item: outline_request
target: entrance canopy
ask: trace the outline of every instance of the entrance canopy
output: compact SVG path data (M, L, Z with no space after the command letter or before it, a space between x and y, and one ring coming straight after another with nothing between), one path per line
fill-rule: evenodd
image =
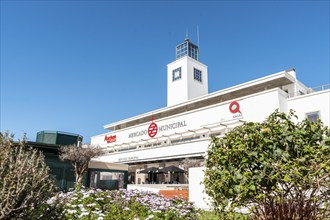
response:
M172 165L173 166L166 167L158 170L158 173L184 173L184 170Z
M158 170L158 168L152 167L145 169L141 171L138 172L140 173L147 174L152 173L156 173Z
M161 169L154 167L147 168L141 171L138 172L144 174L154 173L158 174L159 173L184 173L184 170L172 165L173 166L169 166Z

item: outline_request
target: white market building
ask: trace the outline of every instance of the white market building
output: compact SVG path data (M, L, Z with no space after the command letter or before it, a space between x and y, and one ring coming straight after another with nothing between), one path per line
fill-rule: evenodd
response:
M179 173L172 175L156 175L152 176L139 173L141 170L152 167L161 168L167 167L172 165L183 168L183 161L187 158L196 160L205 158L211 135L221 136L235 127L246 121L261 122L276 109L286 113L291 109L295 110L300 120L307 117L311 120L321 119L328 127L330 123L329 107L330 93L329 85L322 86L313 90L297 80L295 69L286 70L212 93L208 94L208 70L206 65L198 61L198 47L187 39L176 47L176 60L167 65L167 107L156 110L117 122L105 125L104 128L110 132L91 137L91 144L98 145L106 150L108 154L98 159L107 162L129 164L129 183L141 184L149 182L166 183L186 183L185 175Z

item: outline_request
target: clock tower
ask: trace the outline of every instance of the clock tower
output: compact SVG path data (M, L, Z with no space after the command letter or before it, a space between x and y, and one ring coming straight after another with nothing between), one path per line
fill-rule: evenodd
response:
M208 94L208 79L207 66L198 61L199 55L199 47L190 42L187 37L184 42L180 44L176 47L176 60L171 63L167 65L167 106L170 106L184 102L194 98Z

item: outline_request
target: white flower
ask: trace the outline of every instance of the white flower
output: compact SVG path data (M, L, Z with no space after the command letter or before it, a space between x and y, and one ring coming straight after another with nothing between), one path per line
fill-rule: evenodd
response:
M88 216L90 214L87 212L82 212L79 216L80 218L84 216Z
M68 209L67 211L69 214L73 214L77 212L76 210L72 210Z

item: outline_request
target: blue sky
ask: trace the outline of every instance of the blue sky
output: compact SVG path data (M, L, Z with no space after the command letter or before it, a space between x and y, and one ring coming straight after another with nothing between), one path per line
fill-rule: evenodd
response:
M209 66L209 93L290 68L296 68L298 79L310 87L329 84L329 1L179 1L28 1L1 1L1 131L8 130L20 137L25 131L30 141L34 141L39 130L56 130L77 133L84 136L84 142L90 142L90 137L105 132L104 125L166 106L166 65L175 59L175 46L184 40L187 28L192 42L197 43L196 25L199 25L200 41L200 61Z

